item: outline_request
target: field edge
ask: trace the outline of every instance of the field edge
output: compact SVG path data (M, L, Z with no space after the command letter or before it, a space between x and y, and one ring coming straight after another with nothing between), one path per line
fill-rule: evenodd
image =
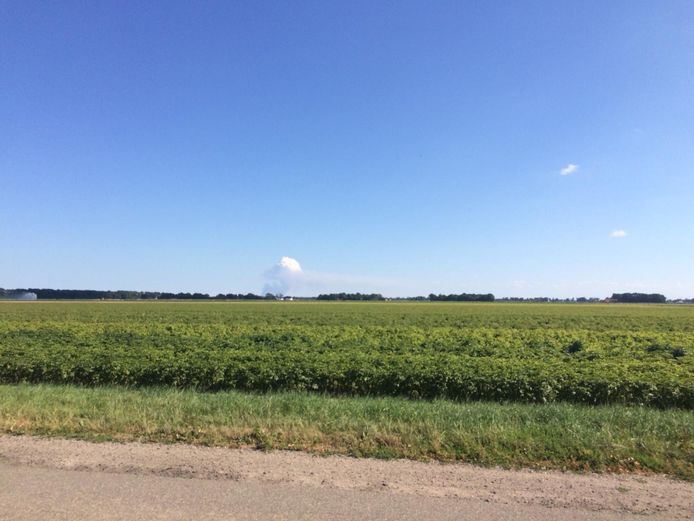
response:
M591 406L571 404L536 404L407 400L403 398L338 397L292 392L257 394L229 391L211 393L163 388L81 387L65 385L0 385L0 433L22 434L98 441L176 443L235 448L254 448L264 450L299 450L316 454L385 458L403 458L424 461L463 462L486 467L521 468L601 472L660 473L694 482L694 411L662 410L632 406Z

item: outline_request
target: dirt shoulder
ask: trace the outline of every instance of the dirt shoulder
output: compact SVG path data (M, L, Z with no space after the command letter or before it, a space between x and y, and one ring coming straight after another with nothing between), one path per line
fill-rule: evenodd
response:
M533 505L556 509L567 509L598 513L645 515L666 519L691 519L694 514L694 484L659 476L578 474L547 471L489 469L460 464L425 463L403 460L390 461L333 456L325 457L296 452L280 451L268 453L249 449L227 449L182 445L94 443L73 440L49 439L24 436L0 436L0 460L4 465L106 473L144 475L307 486L329 490L382 491L395 494L433 498L466 499L506 505Z

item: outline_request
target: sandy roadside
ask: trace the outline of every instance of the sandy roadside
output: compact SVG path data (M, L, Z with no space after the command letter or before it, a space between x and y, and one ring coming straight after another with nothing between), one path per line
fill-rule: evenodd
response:
M596 513L649 516L665 519L694 519L694 484L657 476L581 474L543 471L489 469L460 464L423 463L403 460L389 461L332 456L324 457L289 451L265 452L253 450L198 447L186 445L91 443L73 440L49 439L24 436L0 436L0 460L6 468L36 467L108 474L121 474L213 480L231 480L236 482L296 485L336 491L379 491L411 497L472 500L501 505L540 506L552 509L568 509Z

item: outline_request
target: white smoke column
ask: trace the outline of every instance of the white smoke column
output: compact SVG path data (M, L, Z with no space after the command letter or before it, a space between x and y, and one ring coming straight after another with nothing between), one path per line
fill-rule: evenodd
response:
M30 301L37 300L37 294L33 292L16 292L4 293L0 291L0 299L4 299L26 301Z
M401 286L403 282L390 279L369 277L357 275L322 272L309 270L304 270L297 260L288 256L284 256L270 269L266 271L263 275L267 282L263 288L264 294L301 296L314 295L323 292L350 292L373 293L389 293Z
M263 294L270 293L277 295L282 295L286 294L299 283L302 277L303 271L299 262L295 259L287 256L283 256L278 263L264 274L268 280L263 289Z
M294 273L302 272L302 268L297 260L291 257L283 256L278 264L281 269L289 272Z

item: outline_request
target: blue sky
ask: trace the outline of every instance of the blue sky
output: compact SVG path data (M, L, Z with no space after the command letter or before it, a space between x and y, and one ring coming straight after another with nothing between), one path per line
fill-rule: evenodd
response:
M497 295L604 296L616 291L659 291L671 297L694 297L694 5L688 1L456 2L163 2L145 7L141 2L57 2L3 1L0 7L0 286L224 292L257 292L277 279L279 258L287 255L301 264L288 281L290 293L311 294L320 291L381 291L390 295L490 291Z

